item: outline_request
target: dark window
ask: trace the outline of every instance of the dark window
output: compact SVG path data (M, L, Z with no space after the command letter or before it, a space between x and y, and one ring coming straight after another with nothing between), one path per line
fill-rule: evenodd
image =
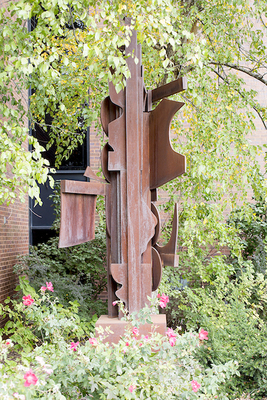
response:
M67 160L64 159L61 164L59 170L85 170L88 164L87 155L87 149L88 145L87 140L87 133L85 130L84 135L85 136L83 144L81 144L75 149ZM42 127L42 126L37 123L36 122L33 132L32 131L33 136L37 138L39 143L46 149L46 147L49 141L49 128L46 132ZM43 153L43 157L49 161L51 167L55 167L55 156L56 146L52 145L50 148ZM51 125L52 119L50 116L46 116L46 124Z

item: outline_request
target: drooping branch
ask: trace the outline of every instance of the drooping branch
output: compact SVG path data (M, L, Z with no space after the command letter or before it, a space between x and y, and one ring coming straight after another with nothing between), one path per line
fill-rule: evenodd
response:
M79 42L77 38L75 30L74 21L72 10L70 4L69 7L69 11L71 19L71 23L74 37L77 45L79 46Z
M224 62L211 61L210 64L215 65L228 67L244 73L254 78L262 83L267 86L267 80L263 77L267 74L261 74L254 72L252 68L247 67L238 65L236 64ZM201 19L197 18L197 20L201 23L202 29L203 34L206 36L209 41L210 45L212 46L212 50L215 55L216 52L213 43L213 42L209 35L206 31L204 22ZM240 44L236 42L238 46L240 51L248 58L249 58L249 52L248 52L240 46ZM255 62L257 60L250 60ZM262 23L264 24L263 20Z
M260 19L264 27L267 28L267 26L264 22L262 16L260 16Z
M228 67L244 73L252 77L261 82L265 85L267 86L267 80L263 77L267 74L261 74L254 72L253 71L251 68L245 67L230 63L222 63L214 61L211 61L210 64L215 65Z
M194 108L199 112L199 108L186 96L184 94L180 94L181 97Z
M259 111L256 106L252 105L251 106L258 115L262 122L265 128L266 129L267 129L267 125L264 120L264 119ZM230 83L226 77L222 76L219 72L214 69L210 67L212 71L213 72L221 79L227 83L229 86L230 84ZM242 98L246 98L245 97L241 91L235 88L233 88ZM222 67L222 64L218 64L216 65L221 65Z

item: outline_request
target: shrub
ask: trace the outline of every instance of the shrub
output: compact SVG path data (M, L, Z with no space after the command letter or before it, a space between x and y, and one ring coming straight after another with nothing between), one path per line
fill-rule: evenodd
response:
M129 317L125 311L128 327L118 344L112 345L105 343L104 339L108 332L100 329L97 337L91 337L82 344L78 341L66 340L61 329L63 325L57 312L51 305L53 301L50 292L46 289L39 298L36 294L33 303L31 293L24 297L20 311L45 330L56 332L51 336L51 340L46 340L29 353L21 351L19 361L8 358L8 352L12 345L13 341L0 339L0 348L3 364L0 365L0 374L1 378L0 393L2 399L18 398L27 400L34 399L72 400L91 399L158 399L162 400L181 399L228 399L223 389L225 383L236 370L236 364L232 362L222 365L203 368L194 356L197 349L203 345L197 334L189 333L181 335L172 330L168 330L165 336L153 332L144 338L139 336L138 328L139 320L138 316ZM46 311L44 304L48 304L47 310L49 319L53 324L46 324L47 320L38 316ZM151 312L150 308L141 311L141 320L147 320ZM67 327L69 319L65 321ZM74 324L70 317L70 324ZM155 306L152 301L151 307Z
M267 331L266 327L267 317L267 284L266 269L266 244L267 226L266 219L267 211L264 192L260 189L255 193L255 204L247 204L232 212L228 222L218 218L217 206L213 204L202 204L184 205L180 216L179 237L180 250L185 250L180 253L180 265L175 274L171 269L165 267L161 289L170 296L170 301L166 309L168 326L182 326L183 330L196 329L203 327L209 331L209 344L201 347L198 356L201 363L205 366L224 363L230 360L237 360L239 364L238 368L240 375L233 377L225 384L232 396L240 394L244 391L253 393L253 397L267 396L267 376ZM228 250L230 256L226 255Z
M39 244L37 247L31 247L29 255L20 257L19 262L14 269L17 274L27 274L31 284L36 291L47 281L53 281L55 288L54 295L58 298L60 303L67 306L70 301L78 301L79 305L79 316L90 319L93 314L105 314L107 309L106 302L97 298L106 287L107 275L105 268L106 256L106 243L105 230L99 226L94 240L84 244L66 248L58 248L58 237L52 238L46 243Z
M52 293L53 289L51 282L46 282L47 286L42 286L41 298L36 292L25 277L19 277L20 284L16 289L19 293L23 292L27 296L23 296L23 301L12 300L8 298L3 302L6 304L0 304L0 314L4 319L7 315L10 319L0 331L1 335L8 337L15 343L15 350L22 350L26 353L33 350L36 344L47 343L52 343L60 337L66 340L87 337L94 328L97 317L95 315L90 321L81 319L78 314L79 305L77 301L69 302L68 307L64 307ZM50 297L46 292L50 292Z
M201 288L192 289L187 287L183 292L178 293L176 299L171 299L173 308L177 307L187 329L197 329L202 325L209 333L209 343L198 349L198 358L203 366L207 366L224 363L230 360L237 360L240 376L235 376L227 381L226 386L229 393L238 394L244 392L253 392L253 396L267 396L267 331L266 322L267 300L267 279L261 274L255 274L252 267L247 264L246 271L241 273L238 279L230 281L226 284L218 279L214 284Z
M267 252L266 254L267 224L267 205L264 197L259 194L257 201L253 204L249 204L248 211L240 208L232 212L228 221L228 224L233 226L239 231L239 235L243 248L242 255L245 260L251 260L256 272L266 273L266 260ZM233 265L237 264L236 256L232 255L229 260Z

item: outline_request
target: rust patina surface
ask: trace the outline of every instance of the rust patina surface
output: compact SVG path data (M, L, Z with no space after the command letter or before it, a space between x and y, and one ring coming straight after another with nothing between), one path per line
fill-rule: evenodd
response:
M62 207L60 237L60 247L70 246L94 239L94 219L96 196L101 194L106 196L108 294L108 317L118 317L118 309L111 304L116 300L122 300L129 312L138 311L146 304L148 298L159 286L163 265L178 266L178 258L176 253L178 222L178 209L175 205L172 233L169 243L162 247L156 243L160 232L160 222L158 210L153 202L157 199L157 188L185 172L186 166L185 157L172 149L169 130L171 121L175 113L182 107L183 103L172 101L165 98L185 89L185 82L182 78L150 91L145 89L141 56L141 46L137 44L137 34L133 32L130 45L126 50L128 64L131 74L123 91L117 94L111 82L109 86L109 96L103 100L101 108L101 120L104 131L108 137L108 143L103 147L101 159L105 183L88 167L85 174L91 181L87 182L63 181L61 189L62 197ZM139 64L135 64L133 54L138 56ZM152 111L152 105L158 101L156 108Z

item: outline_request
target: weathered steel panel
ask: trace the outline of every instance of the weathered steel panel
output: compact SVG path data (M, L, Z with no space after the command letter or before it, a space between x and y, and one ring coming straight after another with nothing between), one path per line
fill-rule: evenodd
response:
M176 80L164 85L154 89L151 91L152 99L152 103L156 102L162 99L170 96L180 92L186 89L187 87L187 82L185 78L181 77Z
M95 235L95 217L96 195L79 194L69 193L61 193L61 218L59 242L59 247L67 247L83 243L94 239Z
M175 113L182 107L184 103L175 102L164 98L155 109L150 114L150 145L150 189L158 188L171 180L182 174L186 171L186 161L185 156L174 151L170 142L170 134L169 130L171 121Z

